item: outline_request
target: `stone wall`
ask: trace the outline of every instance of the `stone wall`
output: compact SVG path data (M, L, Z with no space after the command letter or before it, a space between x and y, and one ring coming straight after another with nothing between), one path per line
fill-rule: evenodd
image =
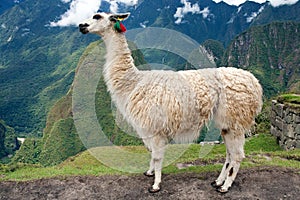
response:
M300 110L276 100L272 101L271 123L271 133L278 138L277 139L277 140L279 144L283 149L287 150L296 148L300 148Z

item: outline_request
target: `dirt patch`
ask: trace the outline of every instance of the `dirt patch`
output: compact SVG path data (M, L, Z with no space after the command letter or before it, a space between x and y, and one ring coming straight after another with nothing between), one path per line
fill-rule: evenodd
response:
M8 181L0 182L0 199L62 199L66 200L73 199L173 199L256 199L298 199L300 195L300 175L299 171L285 168L271 167L261 167L244 170L240 170L237 178L229 192L225 194L218 193L210 184L217 177L218 173L204 173L198 174L192 173L163 175L162 191L155 194L148 193L147 189L152 183L153 179L142 175L128 176L83 176L70 177L63 179L55 178L24 182L16 182Z

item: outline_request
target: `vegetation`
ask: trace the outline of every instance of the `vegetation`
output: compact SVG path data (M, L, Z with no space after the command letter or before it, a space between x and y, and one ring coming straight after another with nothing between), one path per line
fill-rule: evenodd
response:
M210 54L214 55L214 60L217 66L220 66L221 64L221 60L224 54L225 50L225 49L222 43L218 41L210 39L205 41L201 44L209 51Z
M288 105L289 107L300 111L300 95L298 94L283 94L277 97L278 102Z
M299 47L300 41L300 35L296 33L300 27L300 23L294 22L274 22L267 25L253 27L236 37L231 43L225 52L222 61L222 65L238 67L246 69L250 71L258 78L264 89L264 95L268 98L276 96L280 93L290 91L288 92L300 93L300 88L299 86L300 82L299 69L300 57L294 53L300 51Z
M74 73L77 63L88 42L88 38L78 39L80 33L71 28L60 29L56 28L49 29L49 20L54 20L53 16L59 16L61 12L65 11L67 5L63 4L59 7L55 5L60 4L61 0L55 0L50 3L43 1L26 1L22 2L1 15L0 22L5 28L0 28L0 46L1 50L0 59L0 111L1 117L9 126L13 127L18 135L25 135L28 137L42 137L42 131L45 126L47 114L56 101L65 95L73 81ZM56 6L51 5L52 3Z
M236 38L224 53L222 63L231 66L242 67L253 72L263 85L265 97L271 97L281 91L286 91L288 86L297 84L298 77L297 73L293 73L293 82L290 83L283 75L288 70L295 72L298 70L297 65L288 65L289 61L284 61L283 55L289 56L292 52L288 49L294 47L287 45L283 48L277 48L282 44L282 40L291 43L290 38L292 33L300 24L287 22L285 23L275 23L266 26L254 27ZM72 87L65 96L56 102L55 106L49 112L42 140L38 142L39 138L35 144L41 143L41 147L33 147L27 148L36 151L31 155L36 155L37 158L28 157L29 161L26 161L26 148L21 148L14 162L37 163L47 166L57 164L85 149L76 132L72 115ZM95 100L96 114L100 125L107 136L115 145L142 145L141 140L133 136L134 132L126 122L119 117L112 105L111 100L102 77L101 77L98 83ZM103 56L105 52L100 42L93 42L85 51L79 60L77 70L77 72L84 61L91 60L101 67L104 63ZM270 103L265 103L263 111L257 118L256 132L267 132L270 128L269 121L270 107ZM171 64L181 69L185 62L182 58L174 59L175 55L162 51L157 51L145 50L146 58L148 53L155 53L157 58L166 60L166 64ZM224 50L220 42L209 40L203 44L215 55L216 61L220 64L221 60L220 58ZM41 97L45 103L50 99L46 100L52 92L55 94L62 90L62 86L66 87L64 81L46 91ZM136 50L133 52L136 65L147 69L146 61L140 51ZM205 129L198 140L198 142L205 140L219 140L220 138L214 134L205 135ZM72 80L74 75L73 69L68 75L68 80ZM295 39L294 44L296 49L299 39ZM288 33L283 33L281 29L289 29ZM57 72L59 75L64 68L59 68ZM277 34L276 38L271 37L270 34ZM278 66L287 66L279 70ZM133 134L126 134L124 130ZM135 49L132 43L130 48ZM295 60L299 60L296 55ZM118 118L116 122L115 118Z
M99 123L102 128L102 130L110 140L112 142L116 145L141 145L142 141L136 137L132 136L133 134L134 136L133 130L125 121L120 115L119 120L119 124L117 124L116 119L116 115L120 113L112 113L115 112L119 112L115 110L111 110L113 109L113 107L108 105L112 105L110 96L105 85L103 77L101 77L97 88L96 99L95 105L97 109L96 110L96 114L99 121ZM131 131L128 133L124 132L126 131Z
M0 180L15 180L20 181L54 177L58 177L62 178L67 176L80 175L96 175L119 174L128 174L110 168L104 165L89 153L89 151L85 151L75 156L71 157L62 163L58 165L50 167L42 167L39 165L25 164L17 163L9 165L0 165ZM245 148L246 158L242 163L242 168L245 168L259 166L276 166L294 168L300 170L299 162L300 158L300 150L284 151L278 146L274 137L267 133L262 133L246 140ZM225 145L223 144L214 146L213 149L210 145L204 146L192 143L181 157L169 166L164 167L163 172L166 174L171 173L194 172L214 171L221 170L222 165L225 158ZM131 146L130 151L137 153L146 152L145 146ZM199 156L199 152L206 148L211 150L206 156L200 159ZM193 166L181 169L177 168L178 163L192 164ZM121 147L125 149L130 147Z
M16 179L21 180L64 175L89 174L95 175L102 174L121 173L107 167L100 163L87 152L76 131L72 114L72 90L71 86L77 71L84 60L89 59L94 61L103 55L104 49L99 49L91 56L91 50L98 46L99 42L93 43L84 51L87 44L94 39L91 35L89 39L80 37L78 32L71 28L50 28L45 26L54 15L58 16L67 9L66 4L61 4L61 0L56 0L52 3L61 5L57 8L46 1L28 1L21 6L17 6L1 16L0 23L7 27L0 30L1 47L0 64L0 114L13 129L0 120L0 157L6 157L2 162L7 163L11 161L6 155L12 155L20 147L15 135L26 135L27 139L15 156L10 164L0 166L3 179ZM225 51L221 42L214 40L207 40L203 44L215 57L215 61L218 66L233 66L243 68L252 72L260 81L263 86L266 99L262 113L256 118L257 124L255 133L261 133L256 137L248 139L246 145L247 160L243 163L243 167L262 165L286 165L290 167L295 167L299 158L299 151L285 152L279 149L270 135L262 134L270 131L270 103L267 99L283 92L289 92L300 93L300 79L299 34L300 24L296 22L275 22L267 25L253 27L236 37ZM138 8L151 15L136 15L134 19L138 21L178 30L200 41L210 38L218 39L226 44L230 41L233 36L249 27L250 23L232 24L222 21L232 14L229 10L212 8L223 14L222 19L217 16L212 20L203 20L201 15L186 16L185 21L190 22L201 22L193 27L186 23L179 25L174 24L174 16L165 9L157 10L155 1L143 1L147 6ZM98 121L109 139L116 145L129 145L133 151L144 151L141 140L124 132L129 132L134 135L133 130L125 123L114 109L102 77L97 86L95 107ZM200 146L193 144L178 161L164 169L165 173L174 173L186 171L217 170L222 165L218 162L214 163L224 157L225 147L221 145L214 147L211 153L201 161L198 158ZM174 66L176 70L189 68L185 60L169 52L157 50L145 49L144 54L148 62L155 62L163 60L165 65ZM282 7L275 8L266 7L265 18L258 18L253 24L264 24L269 22L268 16L274 15L280 9L290 9ZM176 169L177 162L207 162L206 166L197 166L181 170ZM290 104L297 105L299 101L299 95L281 95L278 100ZM145 69L149 69L140 51L134 50L135 64ZM218 132L206 135L205 129L198 141L207 140L219 140ZM291 13L292 19L300 19L297 10L299 2ZM276 15L277 19L284 19L287 17ZM133 24L137 22L128 20L128 24ZM255 11L259 9L260 5L256 5ZM220 26L226 23L226 27ZM12 37L12 41L7 40Z
M39 158L41 151L42 146L42 142L41 139L37 139L27 138L21 146L19 152L18 150L16 154L13 158L12 161L12 163L22 163L35 164L39 163Z
M280 102L284 103L288 103L293 104L300 105L300 95L298 94L285 94L281 95L276 99Z
M67 94L55 103L55 104L51 109L48 114L46 126L43 132L43 139L30 139L23 144L21 149L17 153L13 161L15 163L20 162L30 164L38 164L44 166L50 166L58 164L67 159L68 157L73 156L86 149L86 148L80 139L75 127L72 112L72 102L73 88L70 88ZM96 114L103 131L111 141L116 145L140 145L142 144L141 140L123 132L116 123L111 105L112 105L110 97L103 79L103 77L100 77L95 97ZM91 43L81 57L78 63L77 72L84 61L85 62L91 60L95 62L96 68L102 67L104 63L104 59L103 59L105 51L103 46L100 41ZM144 67L143 63L145 63L139 51L134 51L135 63ZM128 124L123 122L126 127Z
M10 162L11 159L10 158L14 155L16 150L19 149L20 145L17 139L14 129L6 125L6 124L4 121L0 120L0 163L6 163Z
M6 130L4 126L1 124L0 125L0 158L4 157L6 154L5 143L4 145L5 138L5 134Z

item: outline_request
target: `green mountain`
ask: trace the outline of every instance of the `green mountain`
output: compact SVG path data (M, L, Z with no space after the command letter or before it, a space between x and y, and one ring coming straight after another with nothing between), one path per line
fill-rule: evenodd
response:
M67 8L60 0L46 1L38 1L24 0L2 14L0 20L0 61L0 116L7 124L15 129L17 133L32 133L36 136L41 136L45 122L47 113L52 105L62 96L68 91L69 87L73 80L75 68L80 56L88 42L87 39L81 37L75 28L52 28L48 26L50 19L54 20L53 16L57 16ZM52 5L61 5L60 8Z
M236 37L231 43L225 51L220 42L212 40L205 41L203 44L209 51L215 55L215 59L222 65L232 66L242 68L253 72L263 85L264 93L268 98L282 91L290 91L299 92L299 86L300 82L299 75L299 55L298 57L300 39L296 32L300 27L300 23L290 22L277 22L268 25L253 27ZM54 105L49 113L46 126L42 139L38 139L34 142L30 140L22 146L15 157L14 161L34 163L38 162L44 165L51 165L59 163L69 157L85 149L86 148L81 141L75 127L72 110L72 100L73 86L63 98L62 98ZM127 130L131 130L126 123L121 124L116 121L114 112L111 105L111 100L102 77L99 81L96 93L95 109L99 123L107 137L116 145L132 145L141 144L141 141L123 132L125 126ZM104 66L104 58L105 51L101 42L94 42L89 45L81 57L76 70L76 75L84 63L95 63L89 67L95 68ZM140 51L134 51L134 57L137 65L144 63L143 56ZM95 143L100 139L95 136Z
M12 162L21 162L34 164L39 163L46 166L57 164L74 155L86 149L81 139L76 130L73 117L72 103L73 97L73 85L64 97L56 102L48 114L46 126L44 130L42 139L26 139L14 158ZM111 106L112 105L110 97L102 76L100 78L95 96L95 102L96 114L100 125L103 131L113 144L118 145L140 145L142 144L141 140L124 133L115 120L114 115L114 111ZM89 45L79 60L75 76L77 75L84 63L94 63L89 67L102 69L105 62L104 58L105 54L105 49L99 40ZM145 68L143 57L140 51L135 50L133 53L136 65L141 65ZM127 123L120 121L127 130ZM98 143L99 138L95 137L93 140Z
M0 158L1 158L7 155L6 149L5 146L5 142L4 144L5 140L5 136L6 128L2 125L4 124L0 124Z
M0 5L0 15L7 10L11 8L15 5L23 1L24 0L1 0Z
M86 47L91 41L98 40L97 36L82 37L76 27L50 27L49 22L56 19L68 10L70 3L64 3L60 0L45 1L39 0L24 0L19 3L11 5L0 3L0 6L7 5L0 13L0 118L19 135L30 136L34 139L27 139L15 157L15 161L34 163L40 162L44 165L55 164L84 149L77 135L72 114L72 84L82 59L86 57L94 43L86 49ZM210 12L206 15L199 13L195 14L186 13L181 23L176 23L174 16L178 8L183 6L180 0L153 0L149 1L141 1L137 7L121 7L124 11L131 10L131 16L125 23L128 29L151 26L168 28L176 30L189 36L201 43L214 55L216 62L219 66L223 65L241 67L251 71L259 78L264 87L265 95L269 97L286 90L299 92L299 28L297 22L269 23L275 20L280 21L292 20L299 21L300 2L290 6L271 7L268 3L260 4L248 1L240 6L231 6L225 3L216 3L211 0L189 0L193 4L199 3L200 9L208 8ZM114 119L109 95L101 78L96 94L99 101L95 102L98 120L110 139L116 144L140 144L137 140L123 134ZM169 64L181 66L182 60L171 59L175 55L168 56L158 52L158 60L170 56ZM137 62L144 62L142 56L137 52ZM108 2L102 4L104 10L109 7ZM154 54L149 49L143 53ZM0 136L0 148L4 145ZM119 122L125 127L127 123ZM264 23L264 26L256 26Z
M246 69L254 73L258 78L263 86L265 96L270 97L288 91L296 93L300 93L300 36L299 32L300 28L300 23L296 22L274 22L264 26L257 26L252 28L236 37L227 48L222 61L222 65L238 67Z
M17 139L14 129L6 125L6 124L4 121L0 120L0 164L2 159L2 162L10 161L9 160L6 156L12 157L10 156L14 155L15 151L19 149L20 145L19 141Z
M174 16L174 14L179 10L185 8L181 0L152 0L150 1L143 1L135 8L131 12L131 16L127 22L129 28L144 27L164 27L178 31L187 35L201 43L209 39L218 40L227 46L234 37L246 30L250 27L258 25L262 25L270 23L274 21L286 21L291 20L296 21L300 21L300 16L299 12L300 8L300 1L299 1L293 5L285 5L274 7L268 2L260 4L252 1L248 1L238 6L229 5L223 2L217 3L211 0L189 0L190 6L197 5L199 6L199 12L190 12L186 10L186 13L182 13L182 18L180 24ZM123 10L128 12L128 7Z
M61 28L49 26L50 22L55 20L69 9L70 2L64 3L60 0L43 1L39 0L34 1L30 0L15 1L5 0L0 3L0 51L0 117L19 134L42 136L43 129L46 125L47 114L56 101L62 97L69 89L74 77L74 71L81 55L87 45L98 38L93 36L87 37L82 37L75 27L67 27ZM180 0L152 0L150 1L139 1L138 6L128 7L120 6L121 11L131 11L131 17L125 22L128 29L151 26L168 28L176 30L187 35L201 43L209 39L216 40L227 45L238 34L254 25L270 23L274 20L299 20L300 2L290 6L273 7L267 3L261 4L247 1L240 6L231 6L225 3L216 3L211 0L190 0L192 5L198 5L201 12L195 13L187 12L182 19L181 23L177 23L174 15L178 9L184 6ZM106 12L109 7L109 1L102 1L101 9ZM209 9L204 12L205 8Z

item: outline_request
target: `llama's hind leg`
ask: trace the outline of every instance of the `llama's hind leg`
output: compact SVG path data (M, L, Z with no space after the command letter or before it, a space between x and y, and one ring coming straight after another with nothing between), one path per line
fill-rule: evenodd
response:
M218 187L222 186L226 178L226 169L228 169L230 161L230 155L229 157L228 147L226 146L226 159L224 164L222 168L222 170L218 178L213 183L212 181L212 186L214 187ZM221 135L225 144L226 145L225 139L224 135L227 134L228 131L225 129L224 129L221 131Z
M226 159L221 171L221 172L219 176L212 184L213 187L218 187L222 186L226 178L226 170L228 169L230 161L230 155L229 157L228 147L226 146ZM225 139L224 135L227 134L227 130L223 129L221 132L221 135L225 144L226 145Z
M224 136L225 137L226 147L229 154L230 163L225 171L226 177L224 184L220 187L218 191L224 193L228 191L232 184L235 179L240 167L241 162L245 156L243 146L244 148L245 137L243 133L233 134L234 133L229 133Z

